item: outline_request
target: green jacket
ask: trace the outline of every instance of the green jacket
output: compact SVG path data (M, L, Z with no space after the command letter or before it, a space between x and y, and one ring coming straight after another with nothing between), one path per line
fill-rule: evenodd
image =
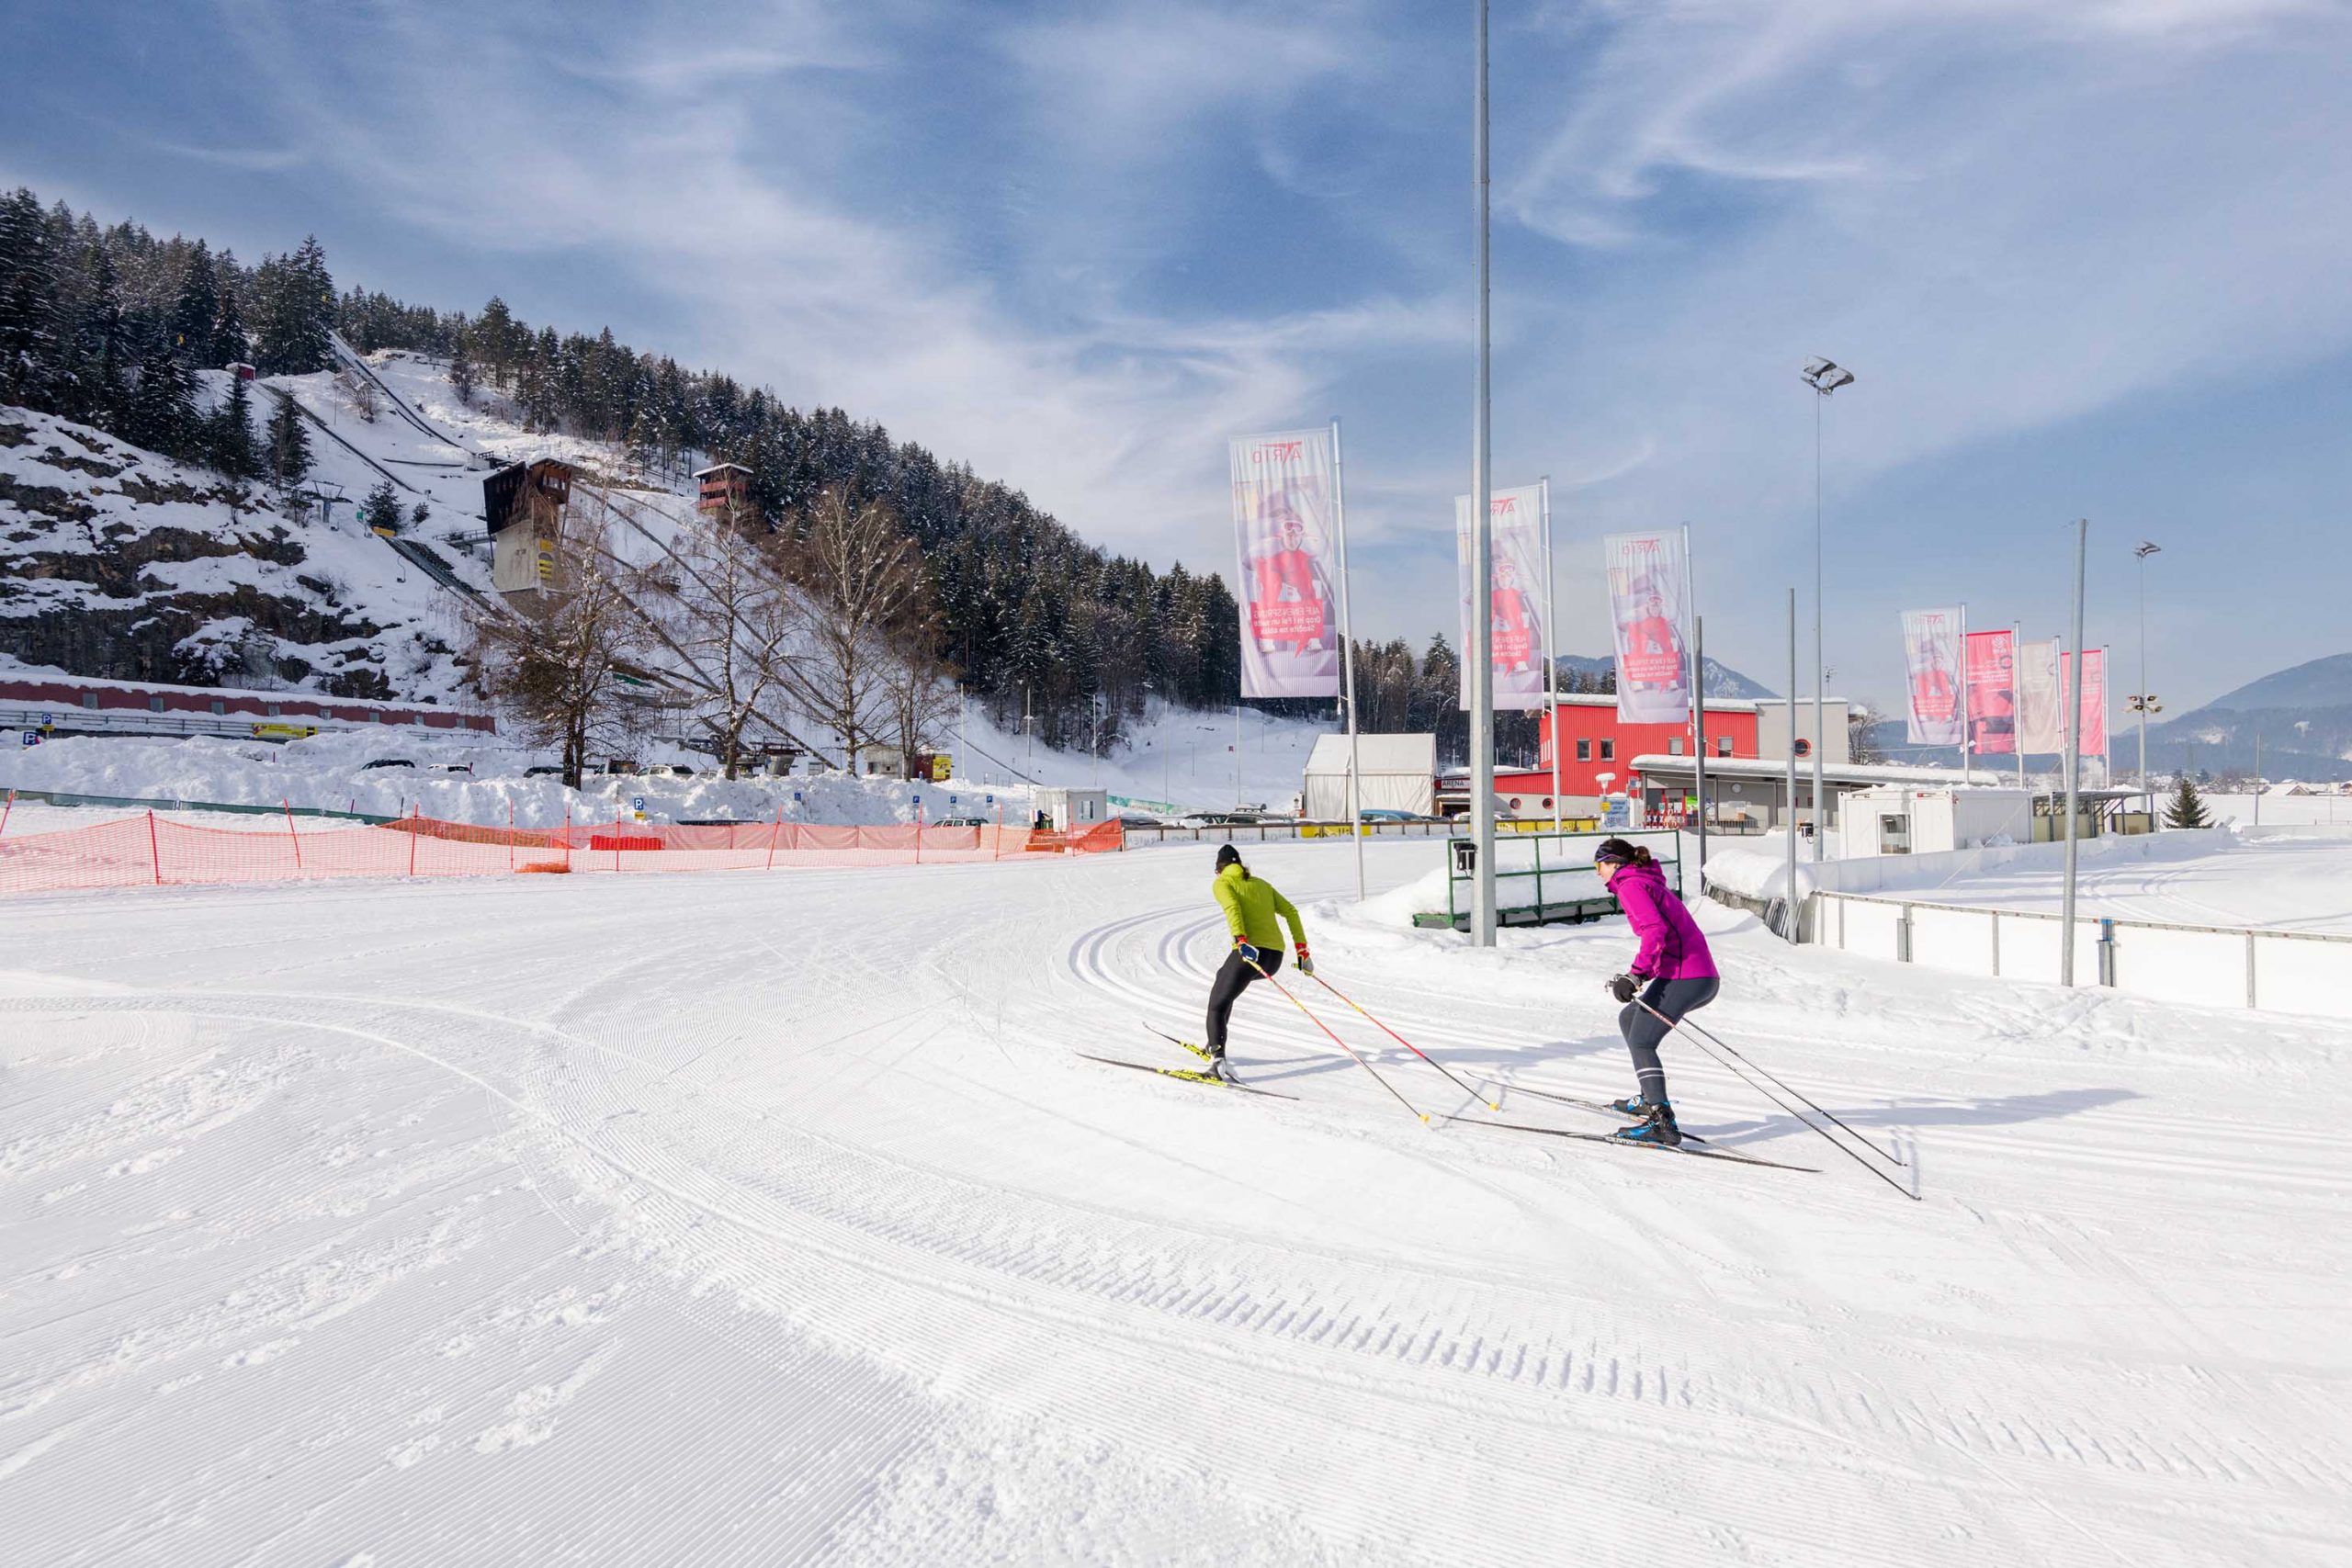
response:
M1303 944L1306 941L1298 911L1286 897L1263 879L1246 874L1240 864L1229 865L1217 874L1213 884L1215 897L1226 916L1229 931L1261 949L1285 950L1277 917L1287 922L1293 940Z

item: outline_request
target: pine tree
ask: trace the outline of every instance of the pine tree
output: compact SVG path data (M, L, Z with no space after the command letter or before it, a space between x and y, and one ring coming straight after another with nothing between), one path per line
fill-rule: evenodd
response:
M331 356L330 337L335 321L336 302L322 251L313 236L288 256L266 258L254 277L255 363L265 374L306 374L326 367Z
M193 367L204 367L211 360L215 323L220 310L220 297L210 256L205 242L199 239L187 257L176 299L166 322L165 348Z
M129 399L128 357L120 286L109 246L102 237L90 245L85 288L75 333L76 389L65 412L110 432L121 430Z
M2196 784L2185 771L2177 777L2175 790L2165 815L2165 823L2167 828L2183 829L2204 829L2213 825L2207 814Z
M450 361L449 379L461 405L470 407L473 402L475 385L475 371L469 339L472 334L462 331L458 335Z
M260 477L263 467L253 434L251 401L244 378L232 375L227 398L211 417L207 442L210 464L231 478L242 479Z
M311 457L303 420L290 397L280 400L269 423L266 455L269 476L282 488L290 490L307 477L311 466Z
M399 532L403 510L390 480L383 480L368 492L360 507L359 519L363 527L390 534Z
M0 401L36 404L51 383L58 351L53 333L52 310L60 288L53 233L35 195L28 188L20 187L0 199Z
M123 435L133 444L182 460L195 460L203 455L202 423L196 409L194 375L178 356L159 344L146 357L126 409Z
M210 355L215 364L224 366L233 363L251 362L252 348L235 290L223 286L219 294L219 307L212 331Z

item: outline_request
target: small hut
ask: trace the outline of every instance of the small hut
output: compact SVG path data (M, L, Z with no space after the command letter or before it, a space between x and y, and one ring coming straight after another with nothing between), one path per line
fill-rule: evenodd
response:
M574 469L557 459L544 458L498 468L484 479L484 516L492 547L493 583L503 594L535 593L557 588L558 555Z
M741 515L750 506L750 485L752 476L751 468L727 461L698 471L694 475L698 486L697 510L702 513L726 516Z

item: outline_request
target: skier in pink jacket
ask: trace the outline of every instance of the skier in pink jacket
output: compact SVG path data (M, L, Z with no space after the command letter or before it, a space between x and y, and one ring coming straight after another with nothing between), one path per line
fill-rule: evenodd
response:
M1620 1026L1636 1070L1639 1091L1634 1098L1613 1102L1615 1109L1639 1120L1616 1134L1622 1139L1676 1146L1683 1141L1668 1096L1665 1072L1657 1049L1673 1022L1713 1000L1720 987L1720 978L1702 932L1679 897L1671 891L1649 850L1612 837L1596 851L1596 870L1626 914L1642 944L1631 967L1606 983L1621 1004Z

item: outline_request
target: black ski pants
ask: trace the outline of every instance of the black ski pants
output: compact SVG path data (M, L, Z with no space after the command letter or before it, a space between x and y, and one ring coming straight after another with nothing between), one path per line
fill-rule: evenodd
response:
M1657 1048L1669 1032L1669 1025L1637 1003L1628 1003L1620 1013L1620 1026L1636 1071L1641 1099L1652 1104L1668 1103L1665 1072ZM1662 977L1651 980L1640 998L1665 1019L1677 1021L1716 998L1721 982L1713 976L1668 980Z
M1206 1043L1209 1050L1221 1055L1226 1050L1228 1019L1234 1004L1243 991L1260 977L1261 970L1269 977L1280 969L1285 953L1282 949L1261 948L1256 968L1248 964L1238 950L1229 952L1213 984L1206 1014Z

